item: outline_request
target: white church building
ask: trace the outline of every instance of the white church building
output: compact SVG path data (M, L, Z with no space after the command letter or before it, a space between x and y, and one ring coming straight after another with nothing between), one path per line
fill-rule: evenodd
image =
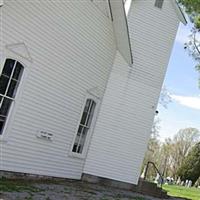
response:
M0 171L16 172L66 178L81 179L83 174L106 178L133 184L137 184L143 159L147 146L158 100L177 30L180 22L187 23L176 1L172 0L110 0L56 0L52 1L42 0L29 1L25 0L0 0Z

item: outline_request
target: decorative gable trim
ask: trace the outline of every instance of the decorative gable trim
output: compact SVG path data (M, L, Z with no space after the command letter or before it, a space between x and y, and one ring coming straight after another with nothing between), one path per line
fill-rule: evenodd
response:
M6 45L5 48L15 54L31 62L32 62L32 58L27 47L25 43L21 42L23 43L18 43Z
M124 1L122 0L109 0L112 16L113 22L113 26L116 42L117 49L118 49L121 54L129 65L132 66L133 62L133 58L132 53L128 26L127 19L124 6Z
M4 3L3 0L0 0L0 7L2 7Z

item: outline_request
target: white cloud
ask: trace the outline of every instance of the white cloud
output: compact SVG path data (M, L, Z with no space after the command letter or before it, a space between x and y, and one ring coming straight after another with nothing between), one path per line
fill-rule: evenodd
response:
M195 109L199 109L200 111L200 98L199 96L193 97L195 96L183 96L175 95L171 95L172 99L174 100L181 105L191 108Z
M189 35L191 34L190 29L189 27L186 27L182 25L179 26L181 27L179 27L175 41L181 44L183 44L189 41Z

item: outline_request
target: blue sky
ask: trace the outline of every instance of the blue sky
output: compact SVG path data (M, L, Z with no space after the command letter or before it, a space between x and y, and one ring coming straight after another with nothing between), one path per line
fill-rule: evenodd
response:
M194 70L195 63L192 58L188 56L188 52L184 50L184 43L188 40L188 36L190 32L191 25L190 24L186 26L180 24L178 32L175 41L171 56L168 67L167 73L165 79L164 84L171 94L173 99L172 103L169 103L167 109L163 108L160 104L158 107L159 113L158 117L161 119L160 128L160 139L163 140L168 137L173 137L174 133L175 135L179 129L183 128L192 127L200 129L200 90L198 87L198 80L199 74Z

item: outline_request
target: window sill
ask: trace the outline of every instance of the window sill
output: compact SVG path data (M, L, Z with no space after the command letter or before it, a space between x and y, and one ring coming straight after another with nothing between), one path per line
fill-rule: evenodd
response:
M85 159L85 155L84 154L80 154L72 152L71 152L67 155L69 155L69 157L81 159Z

